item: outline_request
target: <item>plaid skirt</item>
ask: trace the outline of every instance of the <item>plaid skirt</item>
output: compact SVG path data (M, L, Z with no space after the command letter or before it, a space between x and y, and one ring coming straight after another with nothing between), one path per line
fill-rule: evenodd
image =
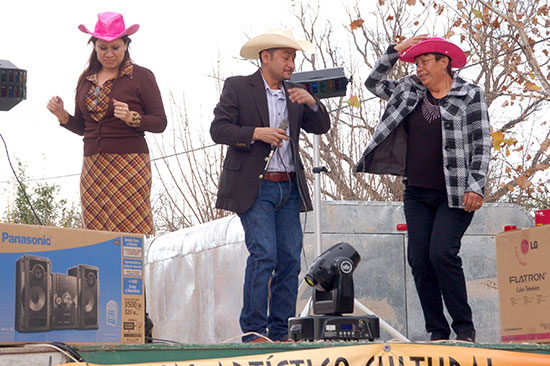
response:
M123 154L97 154L84 158L80 182L81 199L84 229L134 233L139 233L147 235L153 235L154 231L150 197L152 178L149 154L145 153Z

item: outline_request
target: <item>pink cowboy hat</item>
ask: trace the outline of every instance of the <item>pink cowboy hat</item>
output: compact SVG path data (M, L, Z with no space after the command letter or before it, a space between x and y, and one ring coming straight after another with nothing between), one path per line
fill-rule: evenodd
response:
M439 53L448 56L451 60L451 67L456 68L461 68L465 66L466 62L466 56L461 48L443 38L437 37L432 37L422 41L415 45L409 48L399 55L400 59L405 62L414 63L417 56L428 53Z
M127 28L125 26L122 14L113 12L104 12L98 14L98 20L95 26L94 32L92 32L85 26L81 24L78 28L82 32L90 34L94 37L108 42L119 38L125 35L130 35L135 33L139 29L139 25L135 24Z

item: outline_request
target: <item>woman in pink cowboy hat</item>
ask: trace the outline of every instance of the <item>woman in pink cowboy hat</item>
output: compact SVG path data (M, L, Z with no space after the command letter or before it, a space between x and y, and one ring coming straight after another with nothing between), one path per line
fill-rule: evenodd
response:
M491 148L490 128L487 107L483 91L460 77L452 68L462 68L466 63L466 55L459 47L442 38L420 35L390 46L377 62L364 84L374 94L387 101L386 109L362 157L353 170L357 172L398 175L405 178L404 209L408 231L408 243L407 254L424 314L426 329L431 335L431 340L449 339L451 330L443 311L443 300L452 319L452 327L458 340L475 342L475 333L471 309L468 303L464 274L459 253L462 236L470 224L475 211L482 206ZM416 75L407 76L399 80L388 80L387 76L398 59L416 64Z
M84 227L88 229L140 233L152 235L154 231L150 199L150 194L152 179L148 147L144 136L145 132L161 133L165 129L167 121L159 89L152 71L132 63L128 49L130 38L140 27L136 24L126 28L121 14L110 12L100 13L93 32L83 25L78 27L81 31L92 35L90 42L93 46L88 66L78 79L74 115L70 115L64 108L63 100L57 96L50 99L47 108L56 116L63 127L83 137L84 145L84 158L80 184Z

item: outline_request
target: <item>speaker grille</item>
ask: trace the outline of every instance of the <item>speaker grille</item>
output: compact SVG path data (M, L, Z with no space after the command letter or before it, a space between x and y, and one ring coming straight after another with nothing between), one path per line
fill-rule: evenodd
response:
M18 332L33 332L50 330L51 285L51 266L49 258L25 255L16 261L16 308L15 327Z

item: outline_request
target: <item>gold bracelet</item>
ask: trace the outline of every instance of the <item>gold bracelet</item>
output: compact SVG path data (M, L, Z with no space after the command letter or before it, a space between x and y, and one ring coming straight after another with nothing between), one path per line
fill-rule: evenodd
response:
M65 112L64 116L60 119L59 118L59 122L62 124L66 124L67 123L69 119L69 115L67 111L63 111Z
M131 113L132 115L132 119L130 122L126 122L127 125L131 127L136 128L140 126L141 119L141 115L137 112L136 111L132 111Z

